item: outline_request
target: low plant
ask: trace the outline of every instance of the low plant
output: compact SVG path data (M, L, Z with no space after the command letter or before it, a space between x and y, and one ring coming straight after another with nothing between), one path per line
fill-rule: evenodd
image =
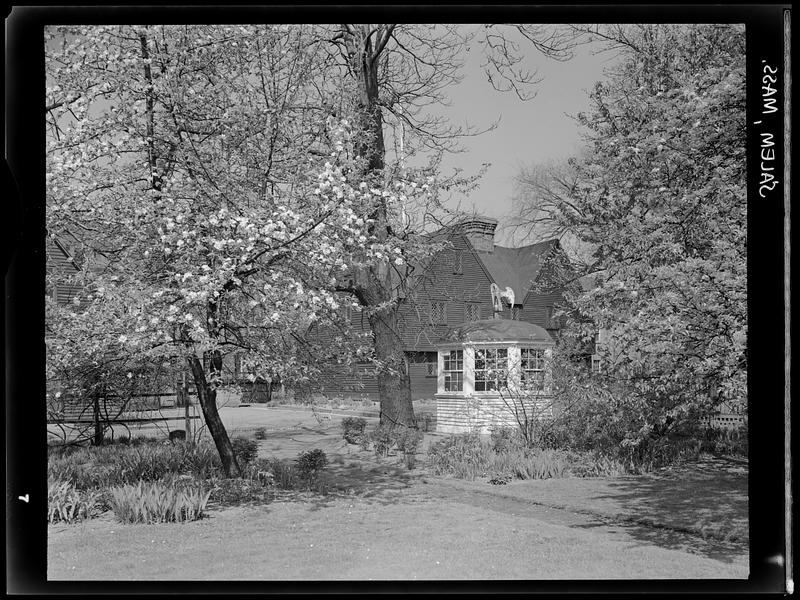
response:
M231 441L234 454L240 467L242 467L252 462L256 457L258 453L258 442L249 438L241 437L234 437Z
M415 468L416 464L416 455L419 447L424 437L422 432L417 429L405 427L399 430L395 430L395 444L398 450L403 453L403 460L407 469L411 470Z
M79 490L70 481L52 480L48 482L48 523L54 523L61 522L72 523L95 516L102 509L102 492L98 490Z
M249 467L249 472L251 477L259 477L258 473L262 473L261 477L269 478L275 487L284 490L291 490L297 488L299 477L296 468L290 463L274 458L269 458L265 459L256 459Z
M748 455L748 428L746 424L737 429L722 429L708 428L704 433L701 447L705 451L715 454L732 457L746 458Z
M211 497L213 501L221 505L236 505L249 502L267 502L271 500L272 493L272 480L267 477L254 477L250 478L234 478L216 479L209 481L213 486L211 490Z
M143 523L184 522L197 520L203 517L211 492L206 490L201 486L182 484L174 481L169 483L140 481L135 485L125 485L109 489L109 506L119 520L124 523Z
M388 456L389 452L395 444L396 437L392 429L382 426L380 426L370 432L369 437L376 456L380 458Z
M572 476L579 477L614 477L627 474L629 471L625 464L613 457L598 451L586 451L582 452L572 451L565 452L568 464L568 471Z
M366 419L359 417L347 417L342 420L341 424L343 432L343 437L349 444L360 444L365 434L364 433L367 423Z
M492 430L490 438L492 447L495 452L507 452L513 450L517 450L525 446L525 442L519 431L513 428L505 427Z
M524 458L517 463L515 475L520 479L540 479L559 478L564 476L567 471L567 462L561 453L551 450L538 450L531 453L525 453Z
M267 439L267 432L265 428L261 427L256 430L254 436L255 440L263 440Z
M205 441L195 444L180 442L173 444L151 442L84 448L65 453L53 453L48 458L48 475L49 479L69 481L76 487L82 490L119 485L133 484L141 480L154 481L170 476L189 474L201 479L216 475L221 469L219 457L212 443Z
M297 470L300 476L304 479L312 480L316 478L321 471L327 466L328 462L326 454L321 449L313 449L300 454L296 460Z
M417 451L423 439L423 433L417 429L408 427L399 428L394 430L394 439L396 448L405 454L415 454Z
M473 480L485 474L494 453L489 443L482 440L478 434L468 433L453 435L430 446L427 455L428 466L435 475L448 475L461 479Z

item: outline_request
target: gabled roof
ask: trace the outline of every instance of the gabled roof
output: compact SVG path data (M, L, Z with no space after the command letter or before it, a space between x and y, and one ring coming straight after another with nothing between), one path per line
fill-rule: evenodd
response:
M427 233L423 237L434 243L449 242L458 237L463 238L465 244L472 249L486 273L502 290L510 286L514 291L517 304L521 304L529 291L532 283L538 276L547 254L559 244L557 238L517 248L511 248L495 245L493 252L475 250L464 231L461 222L454 225L445 226L433 232ZM435 254L417 264L413 274L406 283L407 289L413 289L434 261ZM394 286L399 284L399 278L394 274L393 279Z
M546 256L559 242L554 239L518 248L511 248L495 245L493 253L481 252L476 253L497 285L502 289L509 287L513 288L518 304L522 302L540 271Z

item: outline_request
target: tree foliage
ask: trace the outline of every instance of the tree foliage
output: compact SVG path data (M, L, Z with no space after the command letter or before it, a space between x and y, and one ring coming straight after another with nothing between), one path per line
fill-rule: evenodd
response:
M527 209L537 222L576 237L591 256L577 273L591 275L589 291L571 293L572 306L584 321L577 334L588 339L598 327L606 331L609 342L598 347L608 385L626 398L625 408L647 432L666 428L684 418L707 414L725 400L741 407L746 397L746 302L745 45L743 28L736 26L656 26L590 27L585 31L619 55L617 64L590 93L591 109L577 118L585 133L586 155L572 160L567 171L530 181Z
M493 85L528 97L537 78L519 69L522 41L557 59L568 58L570 46L560 29L519 25L504 28L518 37L516 42L500 27L385 25L227 26L223 25L60 27L46 31L47 227L50 234L68 243L80 257L80 275L86 291L81 314L50 304L50 364L95 362L116 354L122 346L131 357L183 357L193 374L207 422L229 473L239 471L214 401L224 358L234 352L243 354L245 369L256 376L303 382L317 378L323 364L349 360L355 351L371 352L352 336L338 310L343 302L363 305L370 323L383 412L388 422L413 425L407 368L397 329L398 292L414 263L433 249L420 237L437 208L437 189L470 184L470 179L433 180L439 155L474 130L454 127L428 109L446 101L446 89L458 80L464 52L474 39L486 50L485 67ZM426 167L415 171L387 155L383 134L400 124L406 156L419 149L435 151ZM324 344L311 344L307 332L316 323L342 332Z
M324 363L347 361L365 342L343 332L323 346L310 344L305 334L314 322L345 329L337 280L362 263L404 264L403 247L374 237L369 219L376 205L396 205L400 196L413 202L434 192L426 180L360 181L350 124L326 113L328 70L305 50L310 42L303 28L105 27L57 31L49 40L47 117L50 128L47 161L47 225L49 234L68 241L81 257L80 274L85 292L82 312L50 303L49 363L55 370L67 363L93 363L120 353L148 358L182 356L191 367L208 425L229 471L238 471L224 428L216 415L215 395L225 354L242 353L246 371L260 377L302 381L315 377Z

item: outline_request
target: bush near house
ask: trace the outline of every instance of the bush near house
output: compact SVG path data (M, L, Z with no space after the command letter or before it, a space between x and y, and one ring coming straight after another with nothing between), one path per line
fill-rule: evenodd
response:
M365 429L367 424L367 420L360 417L347 417L342 420L341 424L343 431L343 437L349 444L360 444L363 438Z

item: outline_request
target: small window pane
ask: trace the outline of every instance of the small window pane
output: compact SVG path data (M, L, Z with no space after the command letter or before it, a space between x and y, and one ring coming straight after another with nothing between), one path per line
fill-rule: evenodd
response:
M443 355L443 360L444 391L463 391L463 350L453 350Z
M475 354L475 391L495 391L502 388L506 385L508 349L478 349Z

